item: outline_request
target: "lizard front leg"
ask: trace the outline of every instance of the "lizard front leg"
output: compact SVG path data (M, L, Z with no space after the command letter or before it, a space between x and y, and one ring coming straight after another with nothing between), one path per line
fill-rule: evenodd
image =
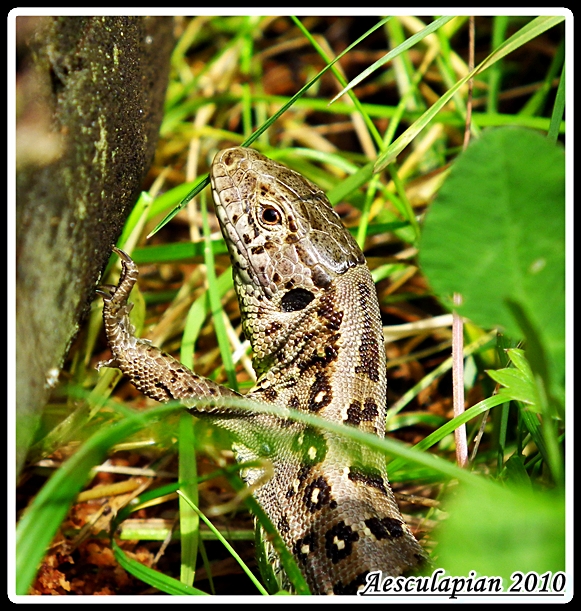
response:
M201 408L196 405L195 398L239 397L238 393L194 373L172 356L153 345L149 341L135 337L135 328L128 317L133 305L128 303L128 297L138 277L138 269L132 259L122 250L114 248L121 260L122 270L119 282L116 287L102 287L99 291L104 300L103 317L106 334L113 358L98 365L119 368L131 381L135 387L149 397L161 402L179 400L186 406L207 413L223 413L230 410L221 407Z

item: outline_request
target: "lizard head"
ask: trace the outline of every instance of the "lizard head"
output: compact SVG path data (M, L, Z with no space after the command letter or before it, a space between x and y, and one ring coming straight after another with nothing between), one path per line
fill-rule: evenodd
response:
M278 310L291 311L302 309L319 294L328 289L336 277L342 275L350 268L364 263L364 257L358 245L344 226L321 189L296 172L250 149L235 147L218 152L212 165L211 180L217 213L233 265L236 290L251 291L268 299Z

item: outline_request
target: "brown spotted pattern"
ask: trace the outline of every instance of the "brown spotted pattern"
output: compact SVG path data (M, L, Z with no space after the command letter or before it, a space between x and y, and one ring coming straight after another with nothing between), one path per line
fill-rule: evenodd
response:
M373 287L367 283L361 282L357 282L357 289L359 296L359 304L366 324L361 334L359 345L359 363L355 368L355 373L362 373L368 376L371 381L379 383L380 355L383 359L383 349L379 347L383 345L383 343L374 332L371 314L368 310L370 304Z
M385 431L386 371L380 314L375 291L363 254L319 188L297 173L249 149L235 148L219 152L212 165L211 178L216 209L232 262L234 282L241 310L243 330L253 348L253 364L259 380L247 396L259 404L274 404L286 409L312 414L335 423L349 425L382 437ZM104 322L114 358L107 364L121 368L142 392L161 401L177 398L194 411L197 398L215 396L218 406L207 410L216 423L232 433L236 456L241 463L266 457L272 469L249 468L242 474L297 561L313 594L354 594L365 582L365 576L376 569L392 577L415 568L424 555L400 513L388 483L384 458L333 433L284 418L220 408L220 398L236 396L233 392L198 376L147 342L134 338L128 315L127 297L138 275L134 263L122 253L123 273L118 287L105 290ZM266 541L267 558L277 559ZM277 566L275 571L283 581L285 575Z
M354 401L350 403L347 412L347 416L344 420L344 423L375 433L377 432L375 428L374 424L379 416L379 409L377 403L372 399L366 398L363 404L359 401Z
M354 482L360 482L364 485L376 488L387 496L388 494L388 489L381 473L379 469L375 469L371 467L364 468L356 465L353 465L349 468L348 479Z
M380 519L376 517L371 518L366 520L365 523L377 540L398 538L404 536L405 532L403 528L403 521L393 518L388 516Z

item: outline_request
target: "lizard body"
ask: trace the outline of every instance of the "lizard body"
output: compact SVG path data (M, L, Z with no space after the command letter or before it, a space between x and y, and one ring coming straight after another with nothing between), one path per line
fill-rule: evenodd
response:
M380 314L374 284L360 248L341 222L321 190L298 173L250 149L234 148L218 152L211 168L212 189L219 220L232 260L235 287L240 305L244 333L251 341L258 380L246 397L263 404L273 404L292 410L301 410L384 437L385 429L386 394L386 367ZM297 561L313 594L354 594L370 571L381 570L384 576L396 576L416 567L423 559L423 552L401 516L387 478L384 458L362 448L346 450L345 441L335 434L267 414L237 414L218 405L210 411L218 424L232 432L239 462L266 456L272 465L272 474L258 468L244 472L246 483L255 486L255 495ZM196 397L237 397L235 392L198 376L145 340L136 339L128 315L127 297L137 277L137 268L128 256L119 251L124 269L118 286L105 293L104 322L113 357L106 365L119 367L143 393L159 401L179 400L196 412Z

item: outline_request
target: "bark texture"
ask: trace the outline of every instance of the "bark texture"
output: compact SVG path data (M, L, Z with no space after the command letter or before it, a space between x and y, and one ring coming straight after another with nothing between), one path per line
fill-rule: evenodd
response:
M94 296L94 290L126 218L139 193L154 154L162 114L171 52L174 44L171 17L17 17L17 129L16 133L17 199L16 273L17 421L17 473L21 468L51 387Z

